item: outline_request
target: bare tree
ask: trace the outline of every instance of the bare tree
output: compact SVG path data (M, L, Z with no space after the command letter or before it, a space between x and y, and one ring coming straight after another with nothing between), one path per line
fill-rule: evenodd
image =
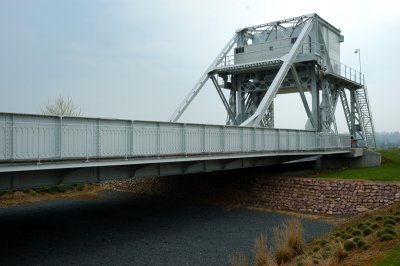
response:
M46 115L67 116L81 116L82 114L81 109L74 105L71 98L65 98L61 96L60 96L55 99L54 103L49 103L43 108L41 108L42 114Z

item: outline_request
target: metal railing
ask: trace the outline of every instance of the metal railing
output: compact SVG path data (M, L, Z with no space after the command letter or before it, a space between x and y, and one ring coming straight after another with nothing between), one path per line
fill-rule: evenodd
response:
M81 118L57 117L33 115L5 114L0 114L0 161L30 161L76 159L89 160L93 158L120 158L186 156L205 154L234 154L258 152L297 151L303 151L333 149L349 149L351 144L349 135L336 135L308 131L265 128L248 128L233 126L206 125L158 122Z
M363 85L365 84L365 79L364 74L363 74L356 70L346 65L331 59L331 64L332 68L331 71L336 74L350 80L360 84Z
M285 46L273 47L273 52L265 50L259 50L250 52L242 53L235 55L226 55L217 67L222 67L235 65L235 56L239 56L244 55L251 61L257 62L257 61L278 59L282 56L288 53L293 45L289 45ZM332 69L327 69L327 70L352 81L356 82L360 84L364 84L364 75L358 71L342 63L332 59L331 58L330 62ZM322 44L314 42L306 42L301 46L298 57L299 56L315 53L316 55L320 55L326 52L325 50L325 46ZM271 53L271 55L268 54Z

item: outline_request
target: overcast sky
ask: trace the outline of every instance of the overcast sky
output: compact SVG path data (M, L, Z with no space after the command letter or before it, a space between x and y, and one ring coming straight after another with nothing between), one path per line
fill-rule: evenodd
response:
M366 77L376 131L400 131L400 87L397 82L399 74L400 16L400 1L279 1L253 0L241 1L229 0L217 1L159 0L155 1L89 0L0 0L0 112L40 113L40 108L60 96L69 97L80 107L85 116L120 118L136 120L157 120L166 121L215 57L238 28L311 13L316 13L342 31L345 39L341 46L341 62L356 69L359 69L358 56L353 50L361 49L362 69ZM225 123L226 113L210 81L203 89L180 121L220 124ZM276 127L304 129L306 117L299 95L281 96L276 99ZM337 119L340 132L346 130L343 113L338 105Z

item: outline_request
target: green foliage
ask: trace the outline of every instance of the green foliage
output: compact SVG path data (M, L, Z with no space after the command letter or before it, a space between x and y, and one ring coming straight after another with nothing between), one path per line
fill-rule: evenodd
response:
M361 239L360 240L356 242L356 244L358 248L362 248L367 247L367 244L365 240Z
M397 222L393 219L389 218L385 218L384 221L384 226L390 225L394 225L392 226L396 225Z
M371 226L372 229L377 229L381 227L377 224L377 223L373 223Z
M395 229L387 227L384 228L380 231L377 233L378 238L379 237L384 234L390 234L394 236L398 234L397 233Z
M359 230L357 229L353 229L355 230L352 230L351 234L354 236L359 236L363 233Z
M370 235L373 231L370 227L365 227L367 228L364 228L362 232L364 236Z
M342 237L343 240L346 240L352 238L352 235L347 233L345 233Z
M386 241L394 239L394 236L391 234L386 233L384 234L383 234L379 237L380 241Z
M348 240L344 242L344 249L347 251L354 249L356 247L356 243L355 242L351 240Z
M322 239L321 241L320 239L320 246L323 247L328 243L326 240Z
M381 216L376 216L375 219L377 221L382 221L383 219L383 217Z

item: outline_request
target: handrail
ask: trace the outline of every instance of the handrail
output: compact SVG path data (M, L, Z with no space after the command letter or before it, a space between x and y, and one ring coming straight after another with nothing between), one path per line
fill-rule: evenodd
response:
M329 149L350 149L350 135L337 135L318 132L286 129L242 127L234 126L187 124L178 123L99 119L93 118L55 119L54 117L40 116L27 116L16 114L8 114L0 113L0 162L31 161L55 160L80 159L88 161L94 158L128 158L149 157L188 156L203 154L246 154L254 152L258 153L284 151L315 151Z
M356 70L342 63L332 59L330 61L333 69L327 69L327 71L343 77L359 84L364 85L365 83L365 78L363 74ZM298 56L315 53L318 56L323 53L325 48L323 44L315 42L304 42L301 47ZM222 67L235 65L235 56L247 55L254 56L258 55L263 51L265 56L267 54L265 50L260 49L260 50L237 54L231 55L226 55L222 61L216 67ZM282 50L282 55L287 54L290 50L293 45L287 45L285 46L273 47L274 55L279 54L279 50ZM255 60L253 61L259 61L260 59Z

